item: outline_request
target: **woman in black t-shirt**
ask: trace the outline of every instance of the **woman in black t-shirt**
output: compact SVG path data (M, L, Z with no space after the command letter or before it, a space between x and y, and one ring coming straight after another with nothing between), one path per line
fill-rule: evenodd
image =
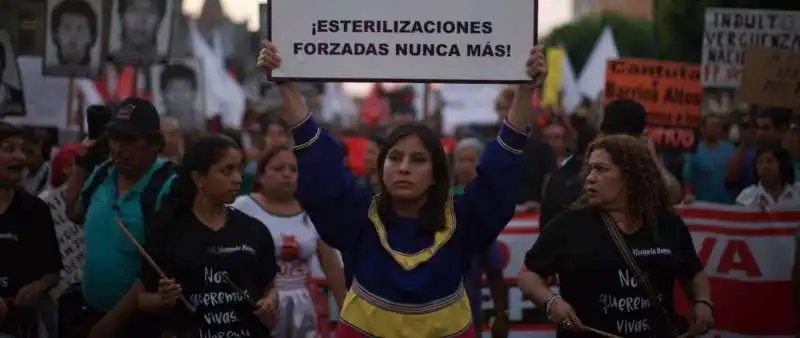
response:
M146 291L140 294L138 298L140 310L162 314L164 329L180 337L269 337L269 326L274 320L277 297L273 283L277 271L274 242L269 231L258 221L227 206L237 196L241 180L241 154L234 142L223 135L211 135L196 140L183 158L182 167L174 179L157 215L152 237L148 242L148 252L169 278L163 279L144 261L141 278ZM184 296L196 310L192 313L178 298Z
M713 306L710 299L708 279L694 248L690 233L681 218L671 210L664 181L645 144L633 137L621 135L600 138L590 145L584 167L586 172L583 195L576 204L553 220L526 255L519 282L522 290L544 308L549 318L558 326L558 337L598 337L597 330L623 337L674 337L690 329L692 334L702 334L713 327ZM676 279L680 281L694 305L691 325L675 314L673 288ZM558 275L561 295L552 293L543 280ZM638 278L637 268L643 271L645 278Z

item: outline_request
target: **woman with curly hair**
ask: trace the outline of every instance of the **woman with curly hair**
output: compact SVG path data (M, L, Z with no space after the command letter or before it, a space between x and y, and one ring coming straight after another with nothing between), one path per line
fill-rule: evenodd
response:
M710 299L708 279L694 248L687 226L671 208L664 180L647 146L637 138L625 134L598 138L588 148L584 168L585 178L582 196L577 202L552 221L526 255L519 282L522 290L545 309L549 318L558 326L557 337L596 337L598 333L626 337L674 337L689 330L691 334L702 334L713 327L713 306ZM677 316L674 309L673 286L676 279L682 282L693 308L692 324ZM544 281L555 275L559 277L560 294L553 293Z

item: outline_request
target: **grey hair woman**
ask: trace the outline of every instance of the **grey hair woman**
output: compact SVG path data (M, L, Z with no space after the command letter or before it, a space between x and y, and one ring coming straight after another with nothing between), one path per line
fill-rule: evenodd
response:
M460 195L464 193L464 188L477 174L476 169L480 158L484 150L485 144L477 138L465 138L458 142L454 149L453 156L454 180L452 191L453 195Z

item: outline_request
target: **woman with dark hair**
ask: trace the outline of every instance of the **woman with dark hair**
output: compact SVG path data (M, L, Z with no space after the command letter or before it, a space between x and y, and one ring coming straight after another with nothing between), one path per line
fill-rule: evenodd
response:
M275 279L275 283L279 298L278 320L273 331L273 337L292 338L317 337L317 328L315 308L308 286L311 270L311 262L316 254L338 306L341 307L345 292L342 269L338 254L321 240L308 216L304 211L295 197L298 172L297 161L291 149L287 147L278 147L270 150L259 160L256 173L255 192L249 195L238 197L232 206L250 216L259 220L273 235L278 252L278 260L279 272Z
M763 141L756 149L756 168L755 172L757 183L746 188L736 198L736 204L747 206L757 206L764 207L774 205L791 205L800 204L800 185L795 184L795 173L794 162L790 153L778 141Z
M257 220L228 206L236 197L241 179L241 152L230 138L219 134L197 138L183 158L179 173L172 179L169 192L162 202L147 251L169 278L163 278L146 262L142 263L141 281L145 290L137 296L140 310L165 315L164 329L180 337L238 336L269 337L268 326L274 321L277 298L273 281L277 271L274 242L270 232ZM196 310L192 314L182 302L176 302L180 297L185 297Z
M461 282L474 257L488 248L513 216L520 193L520 156L533 118L530 107L533 84L520 85L514 104L497 138L486 147L476 177L461 196L451 199L448 161L438 136L429 128L421 124L404 124L393 130L378 156L379 195L358 186L342 164L341 150L336 141L316 124L307 111L297 88L292 83L283 83L279 86L286 109L284 118L292 127L299 170L297 198L311 217L321 238L331 246L341 251L345 265L350 265L354 277L340 313L336 337L475 337L469 301ZM526 67L527 74L540 82L546 70L543 53L538 46L532 49ZM260 52L259 65L267 70L277 69L281 64L275 45L267 41Z
M614 135L597 139L587 149L584 170L583 194L575 204L554 218L527 253L519 278L519 285L527 295L546 311L547 316L558 326L557 337L596 337L599 332L624 337L675 337L689 330L692 335L704 334L714 326L713 307L710 297L708 279L694 248L688 228L671 207L665 182L647 146L638 138L626 135ZM675 314L673 290L676 279L682 283L690 302L694 304L691 327ZM553 293L545 281L557 274L561 293Z

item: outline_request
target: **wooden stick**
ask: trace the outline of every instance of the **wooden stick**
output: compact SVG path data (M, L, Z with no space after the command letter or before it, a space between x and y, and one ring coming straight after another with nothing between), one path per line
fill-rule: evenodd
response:
M623 337L616 335L587 326L583 326L584 330L594 333L598 335L603 336L609 338L623 338Z
M227 272L226 272L222 274L227 284L236 292L243 296L248 303L253 307L255 308L257 307L257 303L250 297L229 278L229 276Z
M75 84L74 77L70 76L68 79L67 103L66 105L67 109L66 113L67 121L67 129L71 128L75 123L73 105L75 90Z
M431 91L431 85L428 81L424 84L423 101L423 107L422 105L423 110L421 115L421 121L423 122L427 121L427 120L431 114L431 108L429 103L430 99Z
M134 64L136 65L132 65L133 70L132 87L132 92L131 96L136 97L138 96L138 91L139 93L138 86L139 82L138 79L139 73L139 69L140 69L138 64Z
M125 235L132 244L136 247L140 254L156 272L162 279L169 279L166 275L152 258L138 242L133 235L129 232L124 224L119 218L115 218L117 224L120 229ZM181 294L179 298L186 308L191 312L195 312L196 310L192 304Z

